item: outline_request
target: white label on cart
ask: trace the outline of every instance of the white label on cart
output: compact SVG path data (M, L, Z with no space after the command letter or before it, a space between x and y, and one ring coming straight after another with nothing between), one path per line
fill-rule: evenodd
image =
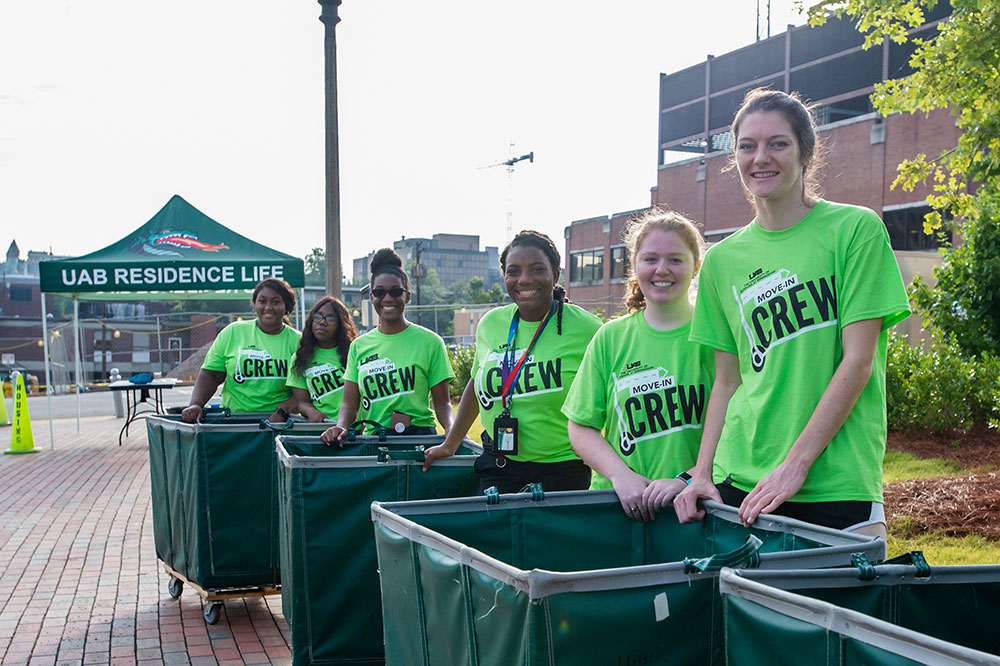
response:
M664 591L654 597L654 604L655 618L657 622L663 621L669 617L669 610L667 597Z

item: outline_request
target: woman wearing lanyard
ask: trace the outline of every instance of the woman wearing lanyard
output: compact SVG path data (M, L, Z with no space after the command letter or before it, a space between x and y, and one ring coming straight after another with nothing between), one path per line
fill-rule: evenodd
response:
M357 336L357 330L351 317L343 303L334 297L326 296L318 301L310 311L297 351L291 360L287 382L298 404L298 412L312 422L320 422L328 418L336 418L343 394L344 372L351 343Z
M409 280L398 253L384 247L375 253L370 262L371 277L370 292L373 307L380 318L378 327L359 337L351 344L344 375L345 381L342 401L335 425L320 435L327 444L341 443L348 427L358 418L374 421L389 429L390 434L418 435L435 434L434 417L447 429L451 424L449 382L454 376L443 340L434 332L408 321L403 314L410 297ZM374 435L375 429L369 425L367 432ZM433 402L434 412L430 409L429 402Z
M603 325L591 342L562 411L569 419L569 436L575 450L595 472L591 488L614 488L626 514L637 520L652 520L656 515L655 504L643 499L647 491L663 504L685 487L684 478L697 459L705 406L714 375L713 350L688 340L693 309L690 287L701 263L703 244L700 232L690 221L677 213L653 209L629 224L624 237L631 268L625 293L625 305L630 313Z
M561 261L559 253L549 236L533 231L521 231L503 251L500 260L508 295L515 303L489 311L480 321L476 336L476 353L471 378L464 391L454 424L441 445L427 449L424 467L426 471L435 460L453 455L475 419L477 407L485 430L483 434L484 453L475 464L482 490L495 485L501 493L516 492L528 483L540 482L545 490L588 489L592 472L575 454L568 440L566 417L560 411L589 341L600 326L600 319L565 301L565 291L556 285Z

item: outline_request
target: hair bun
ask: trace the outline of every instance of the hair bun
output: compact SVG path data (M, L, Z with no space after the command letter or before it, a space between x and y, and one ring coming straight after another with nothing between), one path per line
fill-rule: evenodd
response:
M376 251L369 263L371 273L374 274L376 270L386 266L392 266L398 268L402 268L403 264L401 257L391 248L383 248Z

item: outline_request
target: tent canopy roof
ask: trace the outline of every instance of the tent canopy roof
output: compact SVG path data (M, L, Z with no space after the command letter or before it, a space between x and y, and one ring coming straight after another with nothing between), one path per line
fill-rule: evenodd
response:
M76 294L145 292L142 297L149 298L148 292L191 292L249 290L265 277L279 277L294 287L304 286L303 261L259 244L229 229L201 212L178 195L174 195L161 210L142 226L115 243L82 257L39 262L41 291ZM202 298L219 298L213 293L202 293Z

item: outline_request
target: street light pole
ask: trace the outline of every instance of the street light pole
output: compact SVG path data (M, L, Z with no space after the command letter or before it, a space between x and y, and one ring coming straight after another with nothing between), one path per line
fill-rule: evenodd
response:
M317 0L322 7L320 19L325 28L324 54L325 58L326 196L326 254L325 258L326 278L326 293L342 300L342 277L340 217L339 162L339 143L338 122L336 40L335 33L336 25L339 21L338 8L342 0Z

